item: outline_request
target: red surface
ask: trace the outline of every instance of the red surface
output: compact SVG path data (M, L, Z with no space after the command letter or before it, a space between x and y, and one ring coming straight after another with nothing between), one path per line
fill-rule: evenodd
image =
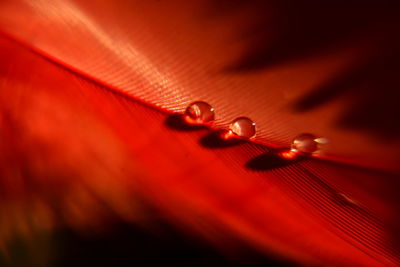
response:
M183 231L195 233L225 250L235 246L231 240L238 238L267 254L290 259L305 264L352 266L398 265L399 224L398 167L399 152L397 139L379 140L360 130L343 129L332 123L342 108L353 100L342 98L310 112L298 114L287 107L290 103L347 66L369 47L351 45L342 50L252 73L226 73L221 70L242 49L232 36L251 22L248 12L223 13L220 21L199 11L204 1L130 1L116 6L113 1L20 1L0 2L0 29L8 35L0 39L0 222L0 242L5 252L9 241L20 234L27 239L36 231L48 231L65 225L88 232L109 224L109 211L132 223L147 224L147 215L142 206L142 200L159 209L167 219L180 226ZM230 146L225 143L211 142L210 129L190 130L169 124L171 111L182 111L188 103L196 100L209 101L217 110L217 127L225 127L236 116L248 116L257 121L259 133L254 141L275 146L288 145L292 137L302 132L310 132L329 137L333 143L326 153L331 162L318 159L282 160L264 146L247 142Z
M117 3L111 0L98 1L6 0L0 4L0 29L60 62L141 100L169 111L183 111L190 102L201 100L209 102L216 108L217 127L226 127L235 117L246 116L257 122L257 142L289 147L292 139L300 133L307 132L331 139L331 144L325 147L323 156L335 161L399 172L400 144L398 138L377 138L376 132L383 129L380 124L391 125L389 133L396 131L396 100L400 97L396 90L397 86L396 69L391 77L391 71L365 73L365 83L348 85L347 92L334 97L325 104L302 112L296 112L295 105L304 97L337 81L353 69L376 56L384 56L384 65L389 65L387 58L393 59L397 56L381 55L396 45L397 21L381 26L352 35L341 43L332 42L330 48L298 58L252 71L227 71L253 42L257 53L257 35L273 42L280 35L279 20L280 1L250 1L235 8L240 1L222 1L220 7L213 1L202 0L190 1L152 1L132 0ZM281 15L285 19L289 14L299 20L293 22L295 40L288 36L279 46L286 47L289 43L289 55L303 44L307 47L315 47L329 33L334 37L355 25L391 18L393 8L388 7L385 15L384 5L371 6L365 3L360 7L351 3L342 7L339 2L329 9L322 8L318 1L308 0L304 5L288 4ZM324 27L324 16L330 18L329 29L307 32L317 26ZM387 32L390 37L389 48L378 46ZM356 122L344 125L339 122L354 117L359 118ZM302 26L302 20L308 20L307 15L317 20ZM377 106L385 107L392 106L384 115ZM381 86L372 92L368 86L376 84ZM323 9L313 11L313 3ZM268 48L269 42L264 41L264 46ZM368 115L356 117L359 113Z
M181 132L165 127L166 114L140 104L76 75L9 40L1 38L1 127L2 139L1 171L2 195L0 229L3 244L16 233L27 234L38 229L51 229L64 223L82 230L105 222L107 218L103 216L103 206L109 207L122 217L139 223L145 215L140 213L140 205L134 200L143 198L162 210L167 218L183 227L223 246L229 247L229 243L224 243L224 236L235 235L263 251L305 263L320 262L329 265L365 265L394 264L398 261L396 253L391 250L392 244L390 228L382 223L374 210L383 211L385 207L393 215L390 204L370 195L371 187L363 188L357 187L357 204L337 196L337 190L353 184L349 177L360 177L374 181L385 179L380 173L374 174L363 170L337 166L312 160L307 160L276 169L256 172L245 168L245 162L268 150L248 143L233 147L212 149L200 145L199 141L209 130Z

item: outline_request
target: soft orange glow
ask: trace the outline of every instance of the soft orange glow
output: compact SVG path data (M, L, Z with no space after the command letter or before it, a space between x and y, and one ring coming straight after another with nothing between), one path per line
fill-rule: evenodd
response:
M298 157L299 155L299 154L296 150L292 149L288 150L287 150L279 153L279 154L282 158L289 159L294 159Z
M188 116L183 116L184 119L186 123L190 124L191 125L198 125L198 122L195 120L194 120Z
M238 136L231 131L233 130L224 130L226 131L222 131L220 135L222 139L227 140L234 138L238 138Z

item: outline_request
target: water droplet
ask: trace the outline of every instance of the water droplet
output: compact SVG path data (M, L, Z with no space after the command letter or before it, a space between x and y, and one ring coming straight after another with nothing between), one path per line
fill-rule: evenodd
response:
M294 151L301 152L307 154L311 154L316 152L320 149L320 145L322 144L326 144L328 142L326 138L318 138L312 134L306 133L302 133L304 134L301 134L296 137L295 138L292 143L292 150Z
M250 138L255 136L256 132L256 123L254 122L250 119L246 117L239 117L232 121L229 128L230 128L230 133L243 138Z
M210 123L214 121L215 115L214 108L210 105L208 103L201 101L197 101L192 103L186 108L184 115L185 121L191 124L206 124Z
M360 204L355 200L349 196L343 193L337 193L338 200L343 204L352 205L356 205L356 206Z

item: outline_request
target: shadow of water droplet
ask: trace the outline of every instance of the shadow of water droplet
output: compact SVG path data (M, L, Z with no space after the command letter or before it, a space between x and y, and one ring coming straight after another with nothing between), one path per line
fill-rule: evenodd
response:
M225 139L222 136L224 132L225 131L221 130L219 131L215 131L211 132L200 139L200 144L205 147L210 148L223 148L235 146L245 143L245 141L237 138L233 138Z
M286 159L282 157L279 155L279 151L271 151L257 156L246 163L246 167L252 170L258 171L262 171L276 169L288 166L289 165L296 163L302 160L303 158L304 157L299 157L292 159Z
M207 127L203 125L195 125L187 123L184 119L183 115L176 113L175 113L171 115L165 120L165 125L169 128L174 130L183 131L193 131L207 129Z

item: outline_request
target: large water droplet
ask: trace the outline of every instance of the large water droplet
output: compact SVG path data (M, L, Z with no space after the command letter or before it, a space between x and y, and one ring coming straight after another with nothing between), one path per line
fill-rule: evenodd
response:
M215 115L214 108L210 105L208 103L202 101L198 101L191 103L186 109L184 115L185 121L191 124L208 124L214 121Z
M292 142L292 150L295 151L301 152L307 154L311 154L316 152L320 149L320 145L323 144L327 143L327 139L323 138L318 138L312 134L306 133L305 133L298 135Z
M230 125L230 132L237 136L244 138L250 138L255 136L256 132L256 123L254 122L250 119L246 117L239 117L232 121Z

